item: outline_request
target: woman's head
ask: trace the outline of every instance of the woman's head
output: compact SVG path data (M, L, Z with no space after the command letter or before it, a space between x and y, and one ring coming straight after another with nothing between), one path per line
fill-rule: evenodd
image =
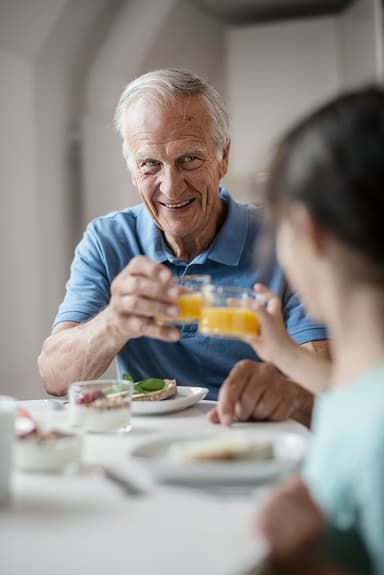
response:
M338 97L303 120L290 131L281 142L272 163L266 199L277 228L277 244L278 254L290 280L306 302L310 312L322 319L315 293L323 271L322 264L332 264L339 276L348 277L348 281L380 284L384 287L384 254L383 229L384 201L384 90L372 87Z

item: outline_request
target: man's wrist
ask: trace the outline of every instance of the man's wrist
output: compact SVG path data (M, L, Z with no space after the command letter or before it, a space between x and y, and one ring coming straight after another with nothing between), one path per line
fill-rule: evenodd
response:
M108 306L100 313L99 318L103 325L103 329L106 335L107 341L111 342L111 347L116 350L120 350L133 336L124 332L121 328L120 322L116 319L116 314L112 312L109 306Z
M292 387L293 395L293 405L291 417L296 421L304 425L309 428L311 425L313 409L315 397L312 393L307 390L300 385L292 381L290 383Z

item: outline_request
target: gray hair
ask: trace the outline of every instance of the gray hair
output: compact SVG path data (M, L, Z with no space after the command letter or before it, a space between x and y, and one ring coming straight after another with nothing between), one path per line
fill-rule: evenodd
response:
M178 96L199 95L206 106L209 115L212 120L215 132L215 138L218 156L222 157L223 148L229 140L229 118L222 98L218 91L206 81L190 71L179 69L161 69L141 75L126 86L120 98L115 115L115 125L124 142L124 120L125 114L130 105L141 96L150 98L154 101L162 103L169 101ZM127 151L123 142L123 153L128 161Z

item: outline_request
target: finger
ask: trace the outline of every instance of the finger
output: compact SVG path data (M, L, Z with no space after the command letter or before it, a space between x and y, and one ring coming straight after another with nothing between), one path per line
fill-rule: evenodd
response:
M269 419L273 421L284 421L290 418L292 413L292 406L287 402L285 398L280 398L280 400L272 410L270 414Z
M133 257L128 264L125 269L132 275L140 275L155 279L163 283L169 283L172 279L172 274L170 270L163 265L155 262L149 258L145 256L140 256Z
M148 278L144 276L139 276L128 274L123 275L114 287L114 293L117 293L121 295L134 294L150 299L163 302L174 302L179 292L179 288L171 282L164 284L159 282L158 279Z
M243 389L247 382L250 368L249 364L254 363L249 360L245 360L236 364L220 388L217 407L217 411L220 422L229 426L232 424L235 414L235 406L242 393Z
M276 297L274 293L265 286L264 284L260 283L255 283L253 287L254 291L267 297L267 298Z
M254 403L253 412L252 414L254 419L261 420L268 420L272 419L272 415L280 402L280 398L275 392L275 390L265 387L262 394L258 398L257 402Z
M216 424L220 423L220 422L218 414L217 409L215 406L208 414L208 420L212 423Z
M120 298L118 304L119 309L122 314L129 314L147 317L166 317L171 319L177 317L179 313L179 309L177 305L172 305L166 304L142 297L138 295L127 295Z
M262 284L256 283L254 286L254 291L258 294L262 295L265 299L266 306L270 312L279 311L281 308L281 302L279 297Z
M254 371L249 374L248 379L242 391L242 393L235 405L235 417L241 421L249 420L254 413L255 407L262 397L264 390L264 383L255 377L257 375Z
M134 338L143 336L170 342L174 342L180 339L181 335L178 329L166 326L157 325L152 319L141 316L133 315L129 315L123 322L124 330L128 333L135 334Z

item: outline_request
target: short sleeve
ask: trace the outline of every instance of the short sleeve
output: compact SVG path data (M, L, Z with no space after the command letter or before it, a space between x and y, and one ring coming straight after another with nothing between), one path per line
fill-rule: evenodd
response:
M283 312L285 323L290 336L300 345L312 341L327 339L327 333L325 328L312 320L306 313L302 304L294 293L287 286L282 297Z
M104 254L102 247L98 239L94 223L92 221L88 226L81 241L77 246L71 268L70 278L66 286L66 292L64 300L60 306L58 312L54 321L54 325L66 321L83 322L97 314L108 304L110 297L110 281L108 277Z

